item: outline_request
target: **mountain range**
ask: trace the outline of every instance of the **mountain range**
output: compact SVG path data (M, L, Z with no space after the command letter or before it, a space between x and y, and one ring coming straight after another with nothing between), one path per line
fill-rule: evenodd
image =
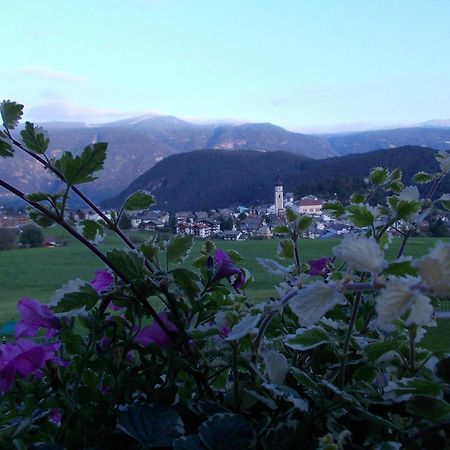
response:
M170 156L204 149L233 151L246 150L256 150L260 152L271 152L288 151L295 155L317 160L350 154L368 152L376 149L397 147L405 145L417 145L446 150L450 150L450 127L437 126L430 123L420 127L326 135L310 135L288 131L280 127L268 123L235 125L227 124L195 124L184 121L172 116L145 116L95 126L78 123L53 122L42 125L48 130L50 141L50 156L57 157L65 150L80 151L84 146L93 142L105 141L109 143L108 154L104 170L96 182L83 186L83 190L96 201L100 201L120 193L124 189L134 180L148 170ZM3 159L0 168L0 176L26 192L41 191L52 191L58 188L58 181L49 173L24 154L18 152L14 159Z
M439 169L435 158L437 150L416 146L407 146L394 149L388 149L321 160L315 160L288 152L228 151L210 149L170 156L140 176L118 195L105 201L104 207L119 207L125 198L134 191L143 189L152 192L157 200L156 208L172 211L189 210L205 210L241 204L249 205L273 203L274 184L279 174L282 178L285 192L293 192L297 197L312 194L327 198L336 197L346 201L351 193L361 191L365 185L364 181L372 167L383 166L392 169L401 167L405 183L410 183L413 176L420 170L433 172ZM450 181L444 181L440 187L440 191L450 192Z

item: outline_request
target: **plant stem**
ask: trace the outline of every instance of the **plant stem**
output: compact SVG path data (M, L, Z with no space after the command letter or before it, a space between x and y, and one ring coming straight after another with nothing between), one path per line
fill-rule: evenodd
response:
M235 344L234 343L232 347L233 349L233 358L232 365L233 381L234 403L234 408L236 412L239 410L239 383L238 360L238 351L239 343Z
M362 296L362 291L358 291L353 305L351 317L347 332L343 350L343 354L341 362L339 376L338 385L341 389L344 385L345 381L345 371L348 360L348 351L351 338L353 330L356 320Z
M415 327L411 327L408 331L409 335L409 366L410 376L414 376L414 375L416 371L416 356L415 345L416 333L416 329Z

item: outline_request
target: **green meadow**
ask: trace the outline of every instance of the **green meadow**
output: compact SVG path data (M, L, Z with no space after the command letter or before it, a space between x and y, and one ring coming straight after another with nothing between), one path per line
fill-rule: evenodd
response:
M104 267L102 262L81 244L59 230L51 230L52 237L67 239L67 246L50 248L18 249L0 252L0 324L17 319L16 303L19 299L25 297L37 299L43 302L48 302L56 290L72 279L79 278L89 281L93 279L95 271ZM256 257L275 258L278 240L253 241L215 241L216 246L225 250L236 249L243 257L242 266L250 270L255 280L247 294L259 301L275 294L273 286L279 282L278 278L267 273L256 261ZM332 254L332 248L339 243L339 239L317 240L305 240L301 241L300 250L303 261ZM450 331L450 321L440 321L439 332L432 330L427 338L443 349L449 347ZM412 238L407 247L406 255L418 256L423 255L437 240L430 238ZM105 252L121 244L115 236L107 236L99 247ZM400 239L394 239L387 253L389 259L394 259L400 243ZM186 265L198 256L203 241L196 241ZM142 241L150 234L143 232L130 233L133 240Z

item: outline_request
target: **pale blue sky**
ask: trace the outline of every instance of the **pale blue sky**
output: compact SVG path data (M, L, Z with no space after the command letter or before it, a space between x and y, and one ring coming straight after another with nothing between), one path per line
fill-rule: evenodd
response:
M17 0L13 2L0 0L4 5L0 19L3 38L0 62L1 97L15 99L25 104L31 120L81 120L91 122L107 121L153 112L175 115L190 120L271 122L293 130L336 129L343 123L350 128L389 124L410 124L435 119L450 119L450 0L444 0L166 0Z

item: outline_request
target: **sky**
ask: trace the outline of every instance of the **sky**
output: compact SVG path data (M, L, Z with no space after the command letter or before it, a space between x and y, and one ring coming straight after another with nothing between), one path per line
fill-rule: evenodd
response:
M450 119L450 0L93 0L0 0L3 5L0 23L3 36L0 63L1 98L17 100L25 105L26 118L38 122L57 120L96 123L149 114L171 115L197 122L270 122L292 130L309 132L354 130L413 124L438 119Z

